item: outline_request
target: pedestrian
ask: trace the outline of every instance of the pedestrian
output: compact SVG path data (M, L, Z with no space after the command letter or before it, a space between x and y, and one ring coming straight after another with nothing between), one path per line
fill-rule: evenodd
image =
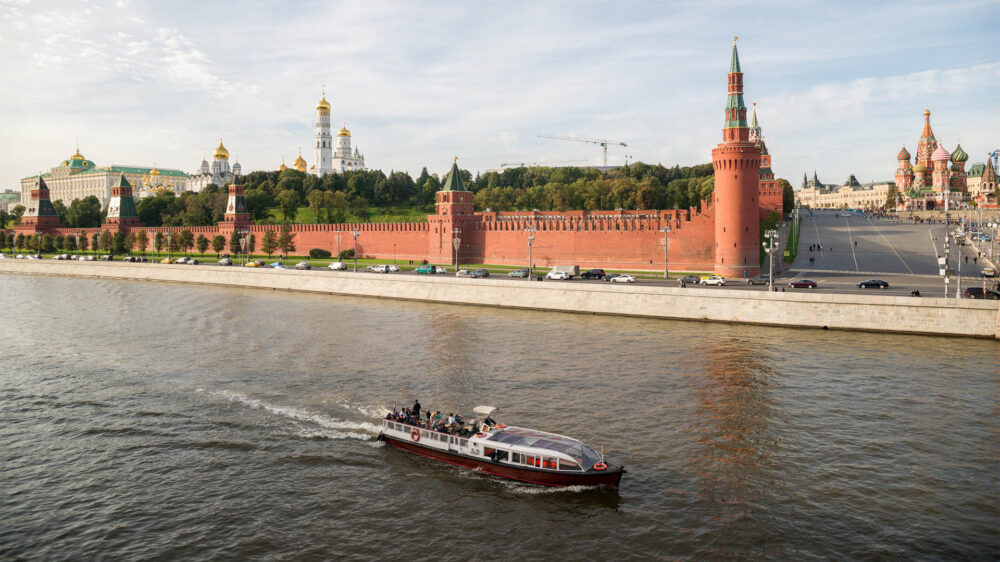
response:
M746 279L748 278L748 274L747 270L744 270L743 275L744 273L744 279Z
M977 264L978 257L977 259L977 257L973 257L974 266L976 264Z
M854 245L856 248L858 243L856 242L858 241L854 241Z

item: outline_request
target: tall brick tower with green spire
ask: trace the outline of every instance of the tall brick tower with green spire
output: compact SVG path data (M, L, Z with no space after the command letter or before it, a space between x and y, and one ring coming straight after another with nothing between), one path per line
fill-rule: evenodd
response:
M119 178L111 188L112 196L109 202L105 222L105 227L113 232L121 231L126 233L133 228L137 228L142 226L133 197L132 186L122 172Z
M750 129L747 123L747 111L743 97L743 75L734 38L728 82L728 94L723 132L723 142L712 151L712 158L715 175L715 186L712 200L715 224L715 273L728 277L741 277L745 274L751 276L759 274L759 229L758 198L760 178L761 148L750 140Z

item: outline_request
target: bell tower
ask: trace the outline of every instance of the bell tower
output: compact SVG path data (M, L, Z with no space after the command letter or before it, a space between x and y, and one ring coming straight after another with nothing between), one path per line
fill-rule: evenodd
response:
M464 228L474 220L473 194L466 189L455 157L452 168L445 176L441 190L436 193L436 214L428 217L431 228L429 255L437 262L452 263L456 252L460 260L464 253L463 246L468 247L470 238L472 234L471 229ZM453 247L455 238L460 240L458 248ZM463 234L463 230L470 231Z
M750 276L759 274L759 226L758 203L761 159L761 149L756 143L751 141L743 95L743 75L734 38L728 82L728 94L723 132L723 142L712 151L712 158L715 175L715 186L712 200L713 204L715 225L715 273L728 277L742 277L745 271Z

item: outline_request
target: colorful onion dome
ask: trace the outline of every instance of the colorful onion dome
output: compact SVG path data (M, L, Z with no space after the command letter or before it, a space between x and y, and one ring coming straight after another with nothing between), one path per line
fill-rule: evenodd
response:
M951 155L951 160L956 163L965 162L968 160L968 154L963 150L959 144Z
M227 160L229 157L229 152L224 146L220 138L220 144L215 150L213 155L215 159L220 160Z
M949 169L950 169L951 172L958 172L960 171L960 167L956 164L952 164Z
M911 157L910 153L909 153L905 147L904 145L897 156L897 160L901 160L900 161L904 160L909 161Z
M942 161L946 162L950 160L951 156L949 152L945 149L944 149L943 145L939 145L930 158L935 162Z

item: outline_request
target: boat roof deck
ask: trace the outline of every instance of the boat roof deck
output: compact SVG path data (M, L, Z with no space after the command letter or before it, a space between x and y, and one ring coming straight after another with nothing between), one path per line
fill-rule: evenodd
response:
M514 446L540 448L559 452L569 455L587 466L600 461L600 456L592 448L577 440L568 437L541 431L517 427L507 427L488 436L487 440Z

